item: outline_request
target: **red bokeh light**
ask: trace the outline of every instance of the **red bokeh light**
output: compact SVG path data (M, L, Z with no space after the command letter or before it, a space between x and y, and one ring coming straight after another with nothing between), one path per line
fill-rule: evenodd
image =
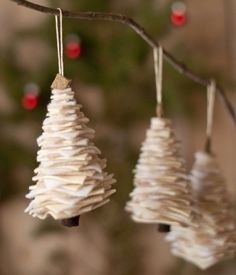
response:
M71 59L75 59L79 57L81 54L81 46L79 42L71 41L72 42L68 42L65 49L65 53L67 57Z
M171 21L174 25L179 26L183 26L186 22L186 14L185 12L181 12L175 11L177 12L172 12L171 15Z
M32 110L36 108L38 104L38 97L34 95L36 94L30 93L28 93L24 95L22 99L22 106L27 110Z

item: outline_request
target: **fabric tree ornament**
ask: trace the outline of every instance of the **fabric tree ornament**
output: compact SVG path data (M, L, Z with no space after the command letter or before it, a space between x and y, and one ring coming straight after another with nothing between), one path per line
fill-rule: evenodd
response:
M81 111L81 105L77 104L75 98L75 94L70 87L66 87L62 84L68 82L58 74L53 86L51 101L48 107L47 117L43 123L43 133L38 139L38 144L40 148L37 159L40 164L35 171L36 176L32 179L38 183L30 187L30 191L26 198L33 199L25 211L36 217L43 219L50 215L55 219L70 219L97 208L109 201L109 197L115 190L111 188L114 181L113 177L102 170L106 167L106 161L99 158L100 151L93 143L94 131L87 126L88 120Z
M198 216L197 223L198 227L191 226L187 228L176 226L173 227L171 232L166 236L167 240L171 242L171 250L174 255L181 257L203 269L206 269L220 261L235 256L235 236L235 228L234 223L230 214L230 206L228 200L228 196L224 180L220 172L215 156L203 151L195 153L195 162L191 174L191 180L193 189L194 203L194 210Z
M43 134L37 139L40 149L38 152L37 160L40 164L35 171L36 175L33 179L37 184L30 186L30 191L26 197L32 200L25 211L37 218L44 219L49 215L58 220L62 220L62 223L67 226L75 226L79 224L79 216L84 213L91 211L107 203L110 196L116 191L111 187L115 181L111 175L103 171L106 166L106 160L99 158L100 151L92 142L95 131L87 126L88 120L82 112L81 105L77 104L74 91L70 88L70 82L63 75L62 58L59 58L59 73L53 83L52 88L51 102L49 103L47 116L43 123ZM59 46L59 53L63 52L63 48ZM59 36L57 27L57 37Z
M195 161L191 173L191 179L194 202L194 210L198 218L196 221L198 228L192 226L185 228L174 226L166 238L171 244L171 250L173 254L182 258L196 265L201 269L205 269L215 264L220 261L235 256L236 244L235 226L230 213L230 205L225 182L220 170L216 159L214 155L211 151L211 143L212 121L215 88L214 81L208 91L208 117L207 138L205 150L195 153Z
M175 136L171 120L163 117L161 88L162 76L162 49L160 48L154 51L157 92L157 117L151 118L151 127L147 130L146 137L141 149L141 153L135 171L134 183L135 187L133 191L130 195L131 199L126 206L126 210L131 213L132 219L137 222L159 224L159 231L168 232L171 225L180 225L185 226L189 224L191 220L191 196L189 179L186 172L185 163L180 153L180 143Z

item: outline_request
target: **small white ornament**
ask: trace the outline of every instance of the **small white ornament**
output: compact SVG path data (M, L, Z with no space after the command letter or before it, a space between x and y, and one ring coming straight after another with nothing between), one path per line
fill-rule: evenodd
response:
M48 111L47 116L43 123L43 132L37 141L40 148L38 152L37 161L41 164L35 170L36 176L32 179L37 183L30 187L30 191L26 197L32 200L25 211L34 216L44 220L49 214L55 219L69 219L93 210L109 202L109 197L116 191L111 187L115 181L112 176L103 171L106 166L106 160L99 158L100 150L91 142L94 137L95 131L87 126L88 120L81 111L82 106L77 104L74 91L68 86L69 82L63 77L58 74L52 86L53 87L51 101L48 107Z
M230 208L228 196L225 183L220 171L216 160L214 156L205 152L197 152L195 155L195 161L191 173L191 179L193 191L194 203L194 210L197 214L198 219L196 221L198 226L197 228L192 226L185 228L177 226L173 226L171 231L166 238L171 244L171 250L174 255L185 259L202 269L206 269L220 261L234 256L236 251L236 242L235 225L230 214Z
M146 137L141 149L141 154L135 170L134 190L131 194L131 200L127 203L126 210L130 212L134 221L142 223L147 223L167 225L181 225L185 226L189 224L191 220L191 203L190 184L186 172L185 163L180 154L180 144L175 135L172 126L171 120L159 117L155 117L151 119L151 128L147 130Z

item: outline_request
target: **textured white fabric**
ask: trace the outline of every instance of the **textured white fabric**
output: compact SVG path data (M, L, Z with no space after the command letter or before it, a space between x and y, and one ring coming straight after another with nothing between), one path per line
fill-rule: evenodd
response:
M236 248L235 243L235 226L230 213L229 204L229 199L227 193L226 186L221 174L215 158L210 154L203 152L197 152L195 156L195 161L191 173L191 180L193 189L194 203L194 210L197 214L198 219L196 221L198 226L197 228L192 226L185 228L177 226L173 226L171 231L166 238L171 244L171 249L173 254L193 263L202 269L205 269L224 259L229 258L235 255Z
M43 123L43 132L37 141L40 148L38 152L37 159L39 166L35 171L36 176L32 177L36 184L29 187L30 191L26 197L32 200L25 211L35 217L43 219L50 215L55 219L65 219L80 215L99 207L108 202L110 195L116 191L111 187L115 181L112 176L102 170L106 167L106 160L99 158L100 151L91 141L94 137L94 131L87 126L88 120L81 111L81 105L76 104L75 95L71 88L61 90L52 89L51 103L49 103L47 116Z
M172 225L179 224L185 225L190 223L191 217L191 211L190 202L191 198L190 189L190 184L186 172L184 161L180 155L180 144L176 138L169 119L155 117L151 119L151 128L147 130L146 137L141 149L141 154L135 170L134 190L131 194L131 200L127 203L126 210L130 212L134 221L144 223L159 223Z

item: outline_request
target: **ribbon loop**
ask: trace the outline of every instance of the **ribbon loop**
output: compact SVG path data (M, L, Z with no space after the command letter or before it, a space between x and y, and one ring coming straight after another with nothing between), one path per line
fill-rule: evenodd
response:
M213 122L214 110L215 101L216 85L215 80L211 80L210 84L207 87L207 121L206 134L208 139L210 139L212 135L213 126Z
M57 43L57 47L58 63L58 70L60 75L64 76L64 69L63 52L63 14L61 9L59 8L58 7L59 12L59 16L57 15L55 15L56 34ZM58 18L58 16L59 17L59 21Z
M163 49L160 45L158 48L154 48L153 52L154 62L154 69L155 73L156 89L157 107L157 113L159 117L162 115L162 87L163 69Z

